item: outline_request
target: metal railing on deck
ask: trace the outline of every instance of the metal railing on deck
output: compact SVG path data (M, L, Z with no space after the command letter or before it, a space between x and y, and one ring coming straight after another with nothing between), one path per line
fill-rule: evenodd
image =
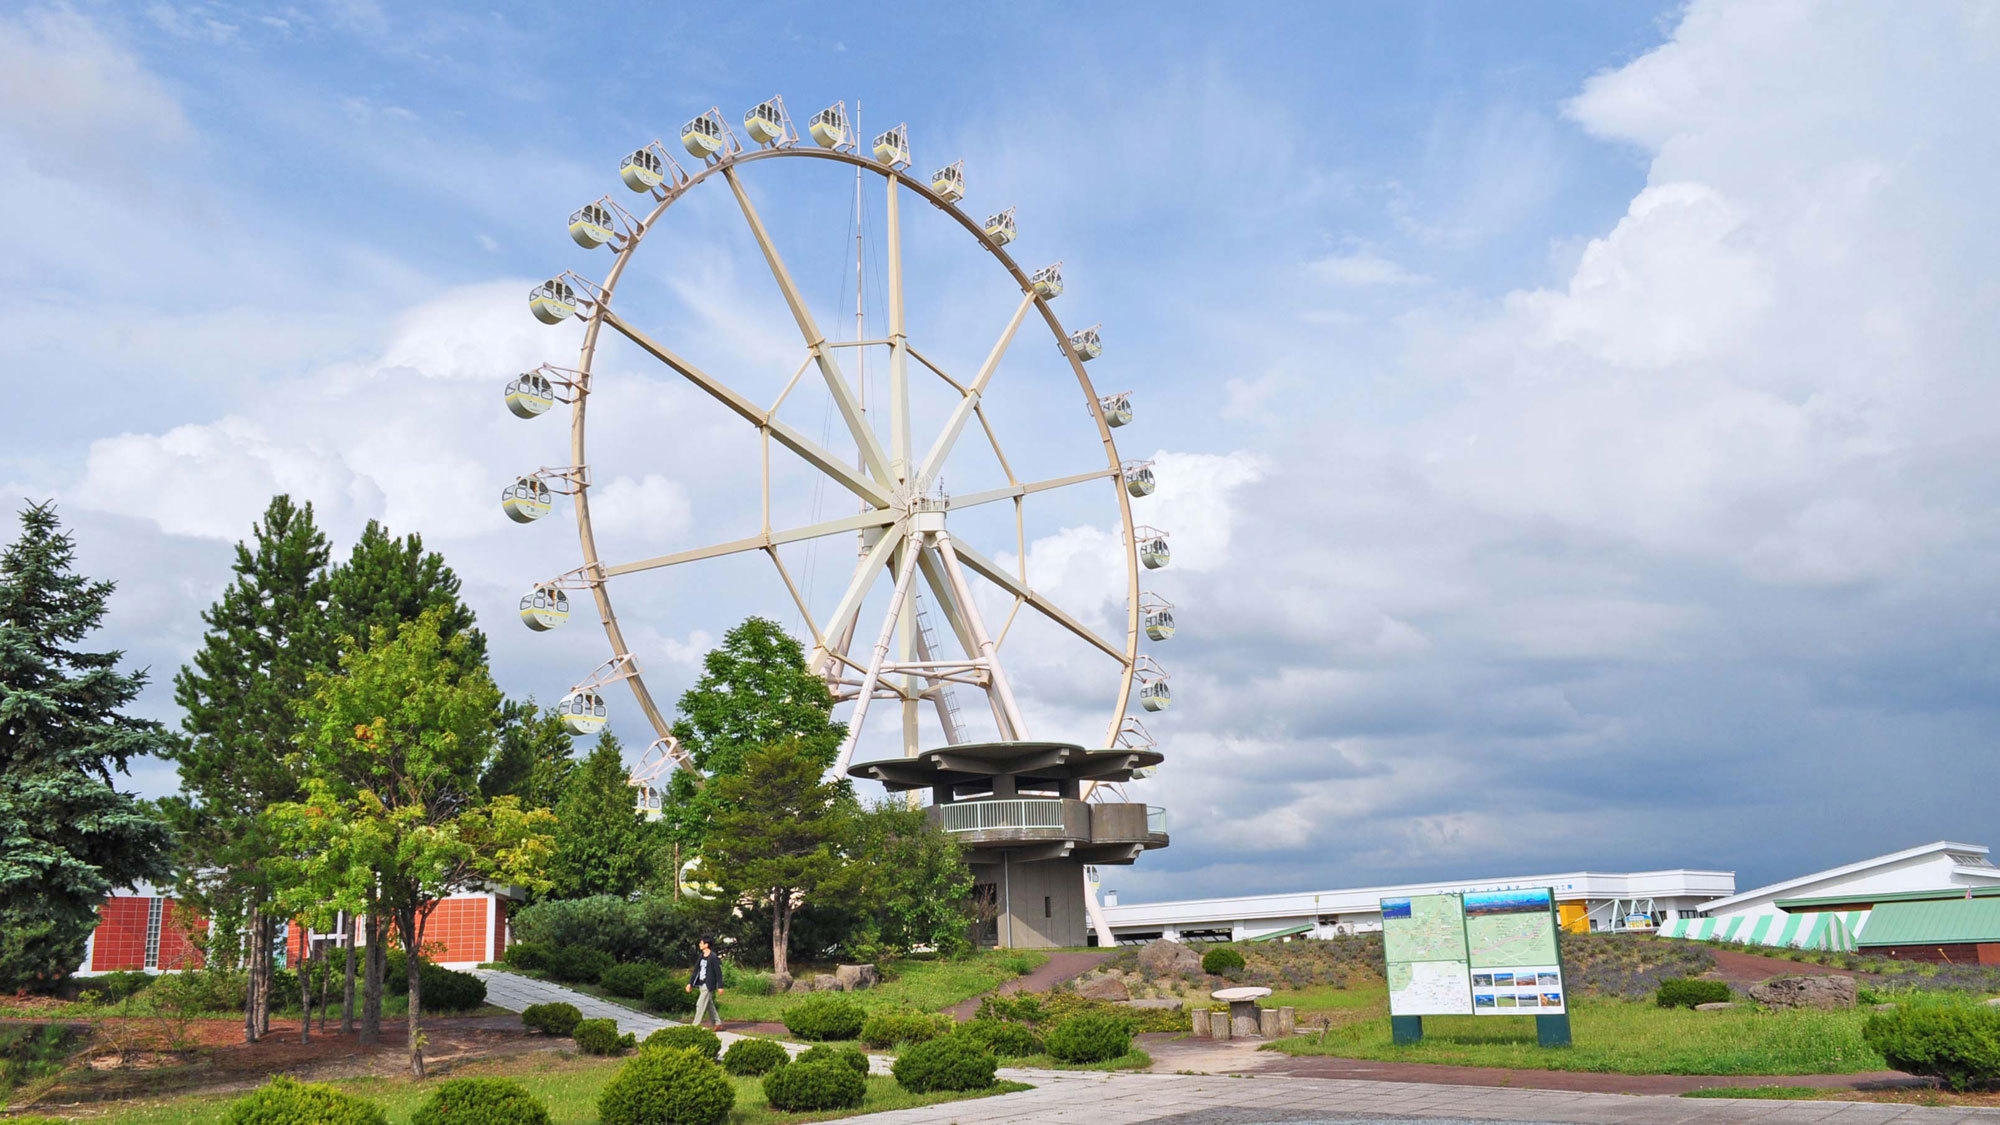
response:
M1147 810L1147 834L1166 834L1168 830L1167 825L1167 810L1162 807L1148 805Z
M947 832L962 832L1004 829L1062 829L1064 825L1064 802L1060 799L1010 799L1006 800L983 800L936 805L940 827Z

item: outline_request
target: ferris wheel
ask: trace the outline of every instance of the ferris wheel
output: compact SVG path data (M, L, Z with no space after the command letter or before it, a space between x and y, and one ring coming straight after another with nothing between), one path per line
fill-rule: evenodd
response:
M1173 605L1141 584L1172 559L1167 532L1134 520L1133 501L1154 493L1154 465L1120 458L1112 433L1135 418L1130 392L1099 393L1084 366L1103 355L1100 325L1068 332L1050 305L1064 291L1061 263L1024 271L1005 249L1020 233L1012 207L977 222L959 207L968 189L962 161L913 178L908 130L900 124L861 149L842 102L815 113L802 137L778 97L745 113L741 138L717 108L695 117L678 134L687 167L659 140L623 157L618 176L644 206L629 210L607 195L572 212L567 229L578 246L615 255L600 281L569 270L533 288L529 309L544 324L581 319L584 339L574 368L546 364L508 381L504 403L525 420L569 406L569 462L523 474L502 490L502 510L517 523L539 521L569 496L579 531L581 566L535 583L519 601L522 621L537 632L561 627L585 595L594 603L609 641L610 657L562 696L560 719L572 733L593 734L607 723L606 690L623 680L657 736L631 777L642 807L657 811L666 774L692 765L651 694L614 608L613 591L657 571L762 553L776 572L771 597L795 612L809 641L811 669L850 711L835 771L848 767L868 721L892 707L904 754L970 740L955 688L983 695L1001 741L1028 741L1029 731L1002 656L1021 616L1039 617L1093 662L1083 685L1103 698L1102 745L1150 749L1154 741L1134 711L1161 712L1173 701L1166 673L1140 643L1165 641L1174 631ZM741 420L762 446L760 527L754 535L633 558L604 558L590 502L593 474L587 458L593 372L607 328ZM624 316L613 296L642 244L676 202L710 179L723 181L798 329L799 365L775 403L763 404ZM776 160L814 160L886 183L886 331L871 339L837 340L823 332L752 199L753 166ZM1007 274L1019 300L976 371L948 371L934 349L906 332L902 213L908 195L946 215ZM1073 450L1075 471L1036 480L1016 477L987 401L996 374L1032 313L1050 332L1077 390L1077 400L1036 405L1055 410L1083 407L1098 444ZM1073 489L1090 495L1100 523L1116 525L1121 541L1123 628L1101 629L1034 583L1023 515L1030 505ZM823 486L854 498L853 514L792 526L773 526L773 445L795 457ZM857 544L852 574L830 605L818 604L781 556L780 547L843 537ZM822 384L853 452L847 455L780 417L780 407L810 373ZM984 440L1005 473L1001 486L951 496L941 486L945 461L966 440ZM924 442L913 429L911 379L938 380L951 400L942 423ZM886 356L886 403L871 411L845 365ZM965 513L995 508L1012 515L1011 543L978 543ZM864 607L881 610L881 621L862 620Z

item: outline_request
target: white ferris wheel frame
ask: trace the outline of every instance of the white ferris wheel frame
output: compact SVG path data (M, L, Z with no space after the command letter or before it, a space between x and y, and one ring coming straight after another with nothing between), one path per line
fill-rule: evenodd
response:
M1022 607L1030 608L1113 660L1117 688L1102 745L1153 745L1142 723L1128 715L1134 682L1152 665L1138 650L1143 616L1139 543L1124 469L1101 399L1070 336L1032 279L984 228L921 180L905 175L907 156L886 163L860 154L852 138L835 149L802 143L787 119L783 138L747 151L724 124L727 143L691 175L666 156L664 181L649 192L656 204L640 219L606 199L619 229L608 243L617 257L601 284L568 272L557 280L573 284L585 330L576 369L546 368L570 394L570 466L538 473L572 496L584 565L544 585L590 590L614 655L574 692L625 679L659 738L648 752L655 787L662 768L693 768L649 690L617 618L607 586L614 577L758 550L770 558L812 638L811 670L825 679L837 702L855 703L835 770L843 773L856 748L871 701L899 701L904 753L917 754L920 707L931 701L948 744L963 738L947 692L956 683L984 691L1003 740L1029 738L1000 659L1001 646ZM756 536L607 565L600 557L590 508L586 418L598 341L606 325L756 428L760 437L762 524ZM644 237L685 192L716 175L727 182L801 333L807 356L770 408L762 407L623 319L612 307L615 288ZM878 339L835 341L821 333L736 171L759 161L788 158L823 159L879 175L886 181L888 334ZM899 196L904 188L956 221L1008 272L1022 292L1020 304L973 379L956 379L911 343L905 333ZM981 404L990 381L1031 308L1042 316L1078 383L1102 446L1104 468L1033 482L1018 479ZM1024 508L1028 495L1103 479L1116 499L1126 577L1126 621L1122 644L1102 636L1029 584ZM790 529L771 527L771 443L786 447L867 506L858 514ZM875 538L823 627L777 552L785 544L856 532ZM808 368L817 367L860 454L857 468L776 416ZM946 499L931 490L948 456L973 420L978 420L1008 485ZM948 511L1002 502L1013 504L1017 568L1011 572L946 530ZM886 346L889 351L889 448L884 448L838 362L841 349ZM909 358L957 390L961 399L920 461L910 439ZM954 659L934 650L911 587L919 575L966 656ZM881 632L860 660L854 653L859 614L867 595L885 578L892 586ZM967 576L975 573L1013 599L998 634L986 628Z

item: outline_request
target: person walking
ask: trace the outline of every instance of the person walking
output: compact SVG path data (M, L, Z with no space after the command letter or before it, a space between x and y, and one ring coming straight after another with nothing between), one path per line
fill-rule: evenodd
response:
M686 990L698 994L692 1023L699 1027L706 1016L712 1016L716 1031L722 1028L717 998L722 991L722 967L719 955L714 951L711 937L704 936L699 939L699 957L691 973Z

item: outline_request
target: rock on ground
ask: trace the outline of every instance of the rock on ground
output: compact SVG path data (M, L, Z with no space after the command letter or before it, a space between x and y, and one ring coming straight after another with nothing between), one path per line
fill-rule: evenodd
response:
M1114 976L1099 976L1076 985L1077 994L1087 999L1109 1001L1125 1001L1130 999L1130 992L1123 981Z
M1695 1005L1693 1010L1700 1011L1717 1011L1732 1010L1740 1006L1733 1002L1709 1002Z
M1174 976L1187 972L1201 972L1201 958L1194 950L1182 943L1160 939L1149 943L1138 953L1138 962L1143 972L1150 977Z
M1770 1008L1852 1009L1857 1003L1857 987L1853 978L1844 976L1799 976L1774 978L1752 986L1748 991L1750 998Z
M842 991L856 991L868 989L878 982L879 977L875 965L871 964L837 965L834 974Z

